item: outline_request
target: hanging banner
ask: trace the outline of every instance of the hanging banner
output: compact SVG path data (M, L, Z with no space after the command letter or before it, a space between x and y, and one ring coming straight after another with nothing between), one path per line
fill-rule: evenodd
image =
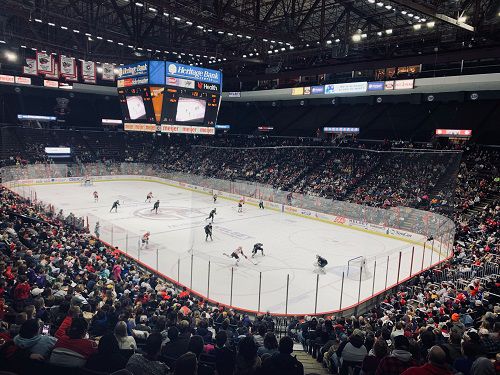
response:
M26 66L23 66L23 74L32 75L36 76L37 74L37 66L36 59L28 58L26 58Z
M75 60L73 57L69 57L61 55L59 60L60 66L60 74L64 77L71 76L71 77L75 76L75 67L76 65Z
M102 66L102 79L104 80L113 81L115 80L114 65L107 63L103 63Z
M53 67L53 60L51 55L47 53L43 52L37 52L36 54L37 72L40 73L49 73L49 74L53 73L54 68Z
M65 79L66 81L77 82L78 80L78 65L75 64L75 72L74 76L66 76Z
M91 61L82 61L82 77L85 83L96 83L96 66L95 62Z
M55 59L53 59L52 66L53 66L53 70L51 73L47 73L45 74L45 78L58 80L60 77L59 65Z

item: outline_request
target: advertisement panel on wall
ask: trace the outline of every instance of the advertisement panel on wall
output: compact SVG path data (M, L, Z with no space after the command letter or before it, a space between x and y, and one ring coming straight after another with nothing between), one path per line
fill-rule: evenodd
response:
M291 92L292 96L294 96L303 95L304 93L304 88L302 87L296 87L292 88L292 94Z
M435 134L439 137L470 137L472 134L472 130L470 129L436 129Z
M414 79L408 79L406 80L397 80L395 81L394 90L413 89L414 87Z
M324 89L325 89L323 85L318 85L320 86L312 86L311 89L311 94L315 95L324 94Z
M368 82L368 86L367 90L370 91L379 91L384 90L384 82L382 81L375 81L373 82Z

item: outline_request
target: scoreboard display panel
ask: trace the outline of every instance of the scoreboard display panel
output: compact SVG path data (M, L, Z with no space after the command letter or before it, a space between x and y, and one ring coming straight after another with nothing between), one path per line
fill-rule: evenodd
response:
M211 92L195 89L167 86L164 92L164 102L163 109L162 124L186 124L204 126L214 126L216 122L220 100L220 94L217 92Z
M164 61L145 61L118 68L117 90L123 117L124 129L134 131L147 131L176 132L196 134L214 134L221 100L222 86L222 71Z
M151 123L155 123L155 113L152 102L150 88L146 86L140 87L126 87L118 89L118 95L122 112L124 122Z

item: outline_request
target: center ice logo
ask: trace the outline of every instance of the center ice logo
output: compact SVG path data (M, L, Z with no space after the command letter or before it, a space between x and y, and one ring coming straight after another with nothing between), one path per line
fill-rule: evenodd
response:
M141 209L134 211L133 215L139 217L147 219L162 220L184 220L194 218L201 218L206 216L204 212L196 209L185 207L173 207L169 206L165 207L160 206L158 214L154 213L148 208Z

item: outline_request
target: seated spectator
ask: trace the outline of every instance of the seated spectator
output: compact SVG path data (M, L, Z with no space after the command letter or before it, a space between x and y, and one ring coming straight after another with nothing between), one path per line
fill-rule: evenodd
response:
M413 366L417 365L417 363L412 357L412 355L409 350L410 346L409 340L404 336L396 336L394 339L394 349L390 355L382 359L379 364L375 373L377 375L399 375L405 370Z
M257 374L261 366L261 359L257 355L257 346L254 340L254 338L250 336L246 336L246 337L240 340L238 344L238 351L235 362L235 370L234 375L252 375Z
M341 361L341 373L346 368L351 365L357 364L361 364L367 354L366 346L365 348L364 343L364 336L362 331L358 329L354 329L353 333L349 338L349 340L342 343L337 350L337 356Z
M234 370L235 364L235 354L232 350L225 346L227 339L227 335L225 331L220 331L216 334L215 341L215 347L214 351L216 364L216 368L218 375L232 375Z
M85 366L87 368L94 371L107 372L111 373L126 368L127 360L120 352L117 339L113 334L107 334L100 338L98 346L98 352L89 358Z
M278 342L274 333L272 332L267 332L265 335L264 339L263 346L259 347L257 351L258 356L259 356L262 360L264 355L271 355L271 356L278 353Z
M387 344L384 340L379 340L374 343L372 350L371 349L369 353L364 359L361 367L364 375L374 375L381 360L386 357L389 352Z
M133 354L126 365L126 369L134 375L165 375L169 368L163 363L158 361L158 357L160 353L162 341L162 338L161 334L153 333L146 340L144 350L144 354Z
M137 348L136 342L134 338L134 337L128 335L126 322L122 321L121 321L116 324L114 331L114 334L117 340L120 349L132 350L136 350Z
M192 353L196 355L197 361L198 362L197 375L212 375L214 372L213 367L207 364L200 361L200 357L203 352L204 346L204 342L202 337L198 335L191 336L188 348L188 353ZM175 367L177 369L177 360ZM182 357L182 356L178 358L180 359Z
M264 338L267 331L267 326L264 324L260 324L258 327L258 333L253 336L256 343L258 347L260 347L264 345Z
M62 336L58 339L54 349L59 348L67 349L79 354L87 360L93 354L97 353L97 346L95 341L85 338L88 328L88 324L84 318L73 318L71 325L67 331L67 334ZM55 363L54 362L51 355L51 363Z
M438 346L434 346L429 349L428 361L425 365L418 367L411 367L403 372L402 375L452 375L452 372L449 370L445 351L440 347Z
M291 355L293 351L293 340L287 336L283 336L280 341L278 348L279 352L264 360L262 367L262 375L304 375L304 368L301 362Z
M194 353L188 352L179 357L179 358L176 362L174 373L174 375L198 375L198 362L197 357Z
M17 349L27 350L31 356L31 358L40 359L48 359L51 351L56 343L57 339L54 337L40 334L40 325L38 319L30 319L23 323L18 335L14 337L13 341Z
M463 356L455 360L453 364L453 368L457 371L465 375L487 375L495 373L492 363L488 359L484 357L481 353L482 348L476 341L468 339L464 339L462 342L462 350ZM482 371L484 372L477 372Z
M176 359L187 352L188 350L189 341L186 343L184 339L179 339L179 330L175 326L169 328L167 334L169 341L164 346L162 350L162 356L171 358Z

